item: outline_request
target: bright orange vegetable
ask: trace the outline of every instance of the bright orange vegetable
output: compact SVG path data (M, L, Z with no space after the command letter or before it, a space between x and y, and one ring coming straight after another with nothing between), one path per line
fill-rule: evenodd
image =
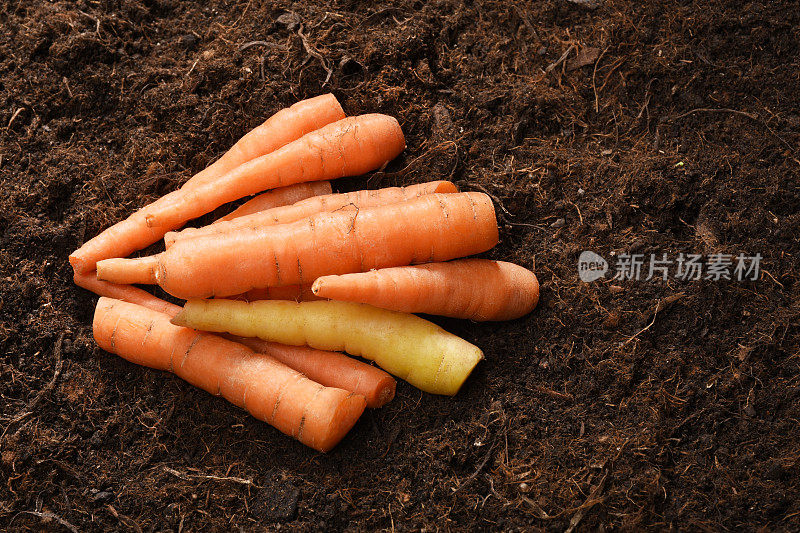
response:
M252 193L253 183L266 179L278 180L279 184L290 180L332 178L353 173L357 174L374 168L396 156L404 146L403 136L395 119L381 115L363 115L342 120L319 130L277 151L242 165L214 183L199 187L177 198L172 210L162 210L161 223L174 227L186 221L184 215L189 212L193 213L192 218L236 198ZM287 216L276 218L271 210L208 226L204 228L184 231L191 234L213 234L226 232L231 228L264 226L263 221L271 219L278 222L298 220L325 208L325 200L310 199L308 206L286 206L282 213ZM121 259L114 258L97 261L96 268L100 279L116 283L153 283L154 258ZM359 208L358 202L363 200L367 205L379 205L389 199L397 200L431 190L442 189L447 192L455 190L455 186L448 181L409 187L411 192L401 189L374 191L362 191L345 195L332 195L330 211L349 205ZM165 239L168 248L172 245L176 234L170 233ZM371 135L377 137L372 144L359 138ZM363 151L356 150L360 143L371 145ZM334 145L340 143L341 147L334 151ZM325 163L326 157L334 160ZM316 152L315 159L308 159Z
M225 334L224 336L247 346L256 352L271 356L314 381L326 386L340 388L365 396L368 408L380 408L394 398L396 387L396 380L385 371L338 352L314 349L304 346L290 346L266 341L251 337L241 337Z
M149 226L169 230L179 227L188 220L205 214L228 202L268 189L304 182L327 180L348 176L359 175L378 168L396 157L405 147L404 138L397 119L381 114L368 114L355 117L348 117L315 130L273 152L244 163L213 182L196 187L165 205L163 209L153 213L148 220Z
M167 249L178 239L225 233L242 229L252 229L296 221L321 212L330 212L349 207L361 208L389 204L432 193L457 193L455 185L447 181L434 181L401 188L390 188L375 190L365 190L348 193L312 197L292 205L282 206L249 215L239 217L232 221L218 222L202 228L191 228L178 232L168 232L164 238ZM97 262L98 279L119 283L137 283L150 284L155 283L154 270L159 256L151 256L137 259L109 259ZM278 296L260 295L258 291L246 298L250 300L265 299L276 299L311 300L315 299L310 290L304 292L301 299L300 289L294 291L278 291Z
M253 416L268 423L284 433L317 450L325 452L333 448L353 426L363 412L366 402L363 396L318 384L269 356L256 353L246 347L215 335L173 325L167 315L130 303L102 297L98 302L93 323L94 336L99 346L134 363L171 372L192 384L247 410Z
M257 352L267 354L322 385L344 389L365 396L368 407L381 407L393 398L396 386L395 381L389 374L375 367L337 352L333 352L302 347L289 346L263 341L259 339L222 335L226 338L245 345ZM92 273L74 275L76 284L99 295L136 304L172 317L178 314L182 308L161 299L141 289L128 285L121 285L97 280L96 276Z
M71 255L69 259L75 271L83 273L94 270L97 261L114 257L124 257L161 239L166 232L199 215L188 215L182 212L175 212L174 208L188 192L214 186L219 179L244 163L274 151L325 125L342 119L345 115L334 95L327 94L299 102L288 108L278 112L261 125L247 134L216 162L187 181L182 188L169 194L139 210L126 219L112 226L87 242ZM154 217L163 210L170 211L177 225L169 227L152 223ZM270 187L254 190L251 194Z
M100 260L96 264L96 274L98 280L110 282L118 284L152 284L156 283L155 274L155 269L158 263L158 255L146 256L139 258L112 258Z
M331 182L324 181L300 183L275 189L263 193L254 197L227 215L216 220L213 224L228 221L255 213L283 206L291 205L297 202L313 197L332 194Z
M317 297L350 302L363 303L386 309L411 313L422 313L483 321L490 320L510 320L527 314L537 305L539 294L539 283L534 273L522 267L511 263L481 259L462 259L448 262L389 268L364 272L320 277L313 283L312 290Z
M172 304L136 287L129 285L112 283L104 281L98 280L95 271L85 273L74 272L74 280L75 284L98 295L120 300L142 306L150 309L174 317L183 307Z
M482 252L494 246L498 240L498 229L491 200L484 193L466 193L425 195L405 202L370 208L340 210L333 213L320 213L293 223L182 240L158 257L156 280L168 293L181 298L206 298L241 294L255 287L304 284L326 274L341 274L415 263L443 261Z
M427 194L440 193L456 193L459 189L450 181L433 181L399 188L395 187L373 190L364 190L347 193L312 197L294 204L275 208L239 218L231 222L216 224L200 228L189 228L179 232L170 232L165 235L165 242L167 249L178 239L246 229L255 229L262 227L293 222L321 212L332 212L346 207L363 208L396 203Z
M320 299L312 292L310 284L296 285L288 285L277 287L269 287L252 289L232 299L238 299L247 301L268 300L283 300L306 301L311 301Z

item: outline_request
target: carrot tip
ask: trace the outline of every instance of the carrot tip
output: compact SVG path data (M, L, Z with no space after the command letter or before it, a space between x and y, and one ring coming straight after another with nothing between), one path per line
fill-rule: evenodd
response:
M189 326L185 318L185 314L184 310L181 310L177 315L173 317L170 321L173 325L185 327Z
M457 186L453 183L449 181L440 181L436 183L436 187L433 191L433 193L439 193L437 194L448 193L455 193L459 192Z
M335 412L331 418L335 421L333 425L329 427L324 438L318 442L308 442L301 440L301 442L326 454L339 443L356 423L362 414L366 406L366 401L365 397L359 394L352 393L335 408Z
M71 254L68 259L70 264L72 267L75 274L80 274L88 272L90 269L85 260L78 255L78 250L77 250Z
M180 232L174 231L169 231L171 232L167 232L164 236L165 247L168 248L172 246L178 238L178 233Z
M396 392L396 381L393 379L389 379L386 383L381 389L373 405L370 405L370 407L381 407L385 405L391 401L394 397Z
M318 295L319 290L320 290L322 285L322 281L321 278L317 278L314 282L311 287L311 290L314 295Z

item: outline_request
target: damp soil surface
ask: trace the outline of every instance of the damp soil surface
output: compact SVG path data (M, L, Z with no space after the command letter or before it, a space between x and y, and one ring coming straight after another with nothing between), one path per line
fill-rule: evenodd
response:
M603 528L797 530L800 526L800 357L800 189L800 12L794 2L501 2L407 1L399 3L133 0L8 1L0 8L0 527L15 531L160 531L293 529L306 530L597 530ZM435 319L483 349L487 357L455 398L431 396L400 382L396 399L383 409L368 411L341 444L329 454L318 454L226 403L167 374L132 365L95 347L90 327L96 296L73 286L67 255L85 240L185 181L272 113L305 97L331 91L349 114L380 112L398 116L407 137L408 149L381 173L339 181L336 190L408 184L443 178L494 197L502 242L486 256L534 267L542 285L540 305L530 316L502 324ZM625 253L676 260L680 254L762 255L757 280L681 280L674 271L638 279L608 279ZM578 277L578 257L586 249L606 257L612 272L589 284Z

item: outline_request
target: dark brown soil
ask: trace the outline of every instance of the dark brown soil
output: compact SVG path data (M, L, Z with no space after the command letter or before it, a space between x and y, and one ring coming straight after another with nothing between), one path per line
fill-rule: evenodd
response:
M795 2L603 2L594 7L558 0L521 4L488 1L477 7L448 0L373 4L149 0L7 1L0 8L0 396L0 529L101 531L315 529L619 529L800 529L800 360L798 351L800 316L800 115L800 13ZM341 181L340 190L447 178L494 195L503 227L501 244L489 255L534 266L543 286L540 307L527 318L495 325L441 320L441 324L485 349L488 358L456 398L433 397L401 383L394 403L366 415L333 453L317 454L228 404L163 373L140 368L97 349L90 335L94 296L73 286L66 256L88 237L180 184L271 113L304 97L327 91L337 94L349 114L377 111L400 117L409 149L381 175ZM577 256L588 248L610 259L613 252L763 254L758 281L578 281Z

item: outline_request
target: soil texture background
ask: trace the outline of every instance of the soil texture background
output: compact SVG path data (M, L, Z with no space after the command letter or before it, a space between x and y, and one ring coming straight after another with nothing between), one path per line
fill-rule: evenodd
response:
M314 2L131 0L6 0L0 8L0 528L15 531L374 530L596 530L600 529L797 530L800 526L800 351L800 114L800 13L795 2L570 2ZM96 348L90 329L95 296L74 286L66 256L86 239L187 180L276 110L322 92L334 92L348 113L380 112L397 116L407 137L408 149L381 173L334 183L338 191L447 179L493 195L501 227L501 244L486 256L534 267L542 286L541 303L531 315L513 322L484 324L436 319L444 327L485 349L486 359L455 398L428 396L400 382L396 399L384 409L369 411L331 454L317 454L235 407L166 374L137 367ZM585 284L578 278L578 255L590 249L611 261L617 253L762 255L758 280L603 280Z

